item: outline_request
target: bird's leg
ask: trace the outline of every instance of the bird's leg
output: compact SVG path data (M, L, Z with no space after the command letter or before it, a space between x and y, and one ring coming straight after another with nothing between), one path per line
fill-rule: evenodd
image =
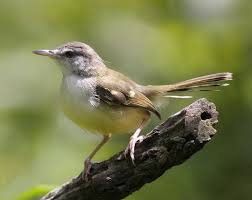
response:
M128 145L124 153L125 157L126 157L129 152L130 156L130 157L132 161L133 165L135 165L134 161L135 159L134 154L135 150L135 146L137 142L141 143L143 139L143 136L139 136L139 135L144 127L147 121L148 120L143 120L140 126L130 138L129 144Z
M86 181L88 180L88 177L90 173L90 171L92 164L91 160L94 156L105 143L111 138L111 134L107 135L105 135L104 134L103 139L96 147L86 159L85 158L84 165L84 170L82 174L82 178Z

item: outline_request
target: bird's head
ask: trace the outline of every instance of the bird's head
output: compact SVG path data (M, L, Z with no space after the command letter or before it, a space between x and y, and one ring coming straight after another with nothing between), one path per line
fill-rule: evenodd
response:
M105 66L102 59L99 56L91 47L86 44L79 42L71 42L64 44L54 49L48 50L36 50L32 52L38 55L47 56L54 59L55 60L60 64L62 71L64 75L73 74L75 74L81 76L89 76L96 75L97 71L97 69Z

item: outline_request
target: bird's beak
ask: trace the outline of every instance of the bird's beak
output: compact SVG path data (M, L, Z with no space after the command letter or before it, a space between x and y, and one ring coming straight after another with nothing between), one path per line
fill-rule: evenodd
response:
M35 50L31 52L33 52L33 53L38 55L51 57L52 58L56 58L57 56L57 52L56 54L55 50Z

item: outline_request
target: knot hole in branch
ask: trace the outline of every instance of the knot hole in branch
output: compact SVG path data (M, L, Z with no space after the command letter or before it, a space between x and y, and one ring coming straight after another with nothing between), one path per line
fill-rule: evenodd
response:
M211 119L212 115L211 117L211 114L208 112L205 111L201 113L201 119L204 120Z

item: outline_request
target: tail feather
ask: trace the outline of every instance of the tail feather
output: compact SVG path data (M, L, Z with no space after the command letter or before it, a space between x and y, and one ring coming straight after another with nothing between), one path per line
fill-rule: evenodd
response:
M210 87L228 86L229 84L225 82L228 81L232 80L232 73L226 72L224 73L219 73L202 76L184 81L175 84L167 85L154 86L152 85L146 86L147 88L147 94L149 94L149 96L160 94L161 95L166 95L167 93L181 91L193 91L198 90L202 91L217 90Z

